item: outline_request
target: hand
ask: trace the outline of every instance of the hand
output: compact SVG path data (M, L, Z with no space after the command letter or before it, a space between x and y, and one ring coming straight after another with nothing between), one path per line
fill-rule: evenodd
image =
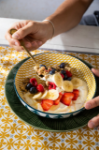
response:
M99 96L96 97L91 100L87 102L86 101L85 108L87 109L91 109L96 107L99 106ZM88 126L89 128L93 128L97 127L99 130L99 114L93 118L88 122ZM92 70L92 71L95 75L99 77L99 70L93 69Z
M20 51L24 48L20 45L19 39L23 40L24 43L28 50L34 50L41 46L43 44L49 39L51 38L53 33L53 29L50 23L48 22L38 22L27 20L25 21L21 21L14 24L7 32L5 36L5 37L8 41L10 46L14 48L19 51ZM17 30L11 37L10 33L10 29L12 29L13 28Z

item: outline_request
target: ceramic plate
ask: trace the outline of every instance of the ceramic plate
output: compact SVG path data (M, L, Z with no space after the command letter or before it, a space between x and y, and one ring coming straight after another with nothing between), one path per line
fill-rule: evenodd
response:
M19 100L14 89L14 77L16 73L19 68L28 58L23 60L14 66L8 75L7 80L6 78L5 89L5 95L9 105L12 110L21 120L30 125L33 127L43 130L55 132L63 132L72 130L77 129L86 125L91 118L95 116L99 113L99 107L89 110L85 110L79 114L75 116L69 117L71 118L59 119L53 119L53 123L52 124L52 119L48 118L44 118L37 115L30 111L25 107L22 104ZM83 62L90 68L91 68L91 65L80 59ZM95 97L98 95L99 86L98 88L97 86ZM96 77L96 82L99 82L99 79L97 78ZM98 86L98 83L97 84Z

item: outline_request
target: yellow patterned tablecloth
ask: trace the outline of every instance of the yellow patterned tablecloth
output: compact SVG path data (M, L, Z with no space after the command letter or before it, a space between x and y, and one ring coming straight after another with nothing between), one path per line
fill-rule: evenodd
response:
M13 113L8 105L8 104L4 95L4 86L6 78L9 72L14 65L20 61L28 56L25 52L18 52L13 49L14 48L6 47L2 47L1 45L0 50L0 150L99 150L99 130L95 129L90 129L86 126L80 129L68 132L57 133L40 130L31 127L23 122ZM99 56L95 55L87 54L73 53L71 54L85 60L90 63L96 68L99 68ZM35 54L41 52L41 50L37 50L31 53ZM72 53L68 53L66 54L70 54Z

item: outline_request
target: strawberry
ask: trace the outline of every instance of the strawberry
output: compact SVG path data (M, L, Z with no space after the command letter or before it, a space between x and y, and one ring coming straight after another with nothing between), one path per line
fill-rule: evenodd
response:
M45 99L41 101L41 105L44 111L48 111L53 104L53 100Z
M61 99L61 102L66 105L69 106L71 102L73 97L74 97L74 94L69 92L68 93L64 93Z
M67 77L72 77L72 73L70 71L66 70L66 73Z
M72 100L77 100L77 99L79 95L79 90L78 89L74 89L73 92L74 96Z
M44 88L42 84L39 84L38 86L37 84L37 88L38 92L44 92Z
M56 89L56 86L54 82L50 82L47 84L49 84L48 88L49 90L54 89Z
M54 105L58 105L63 95L62 93L59 93L59 97L54 101Z
M61 75L64 80L64 78L65 76L62 74Z
M33 86L37 86L38 83L37 82L36 78L32 78L31 77L30 82Z

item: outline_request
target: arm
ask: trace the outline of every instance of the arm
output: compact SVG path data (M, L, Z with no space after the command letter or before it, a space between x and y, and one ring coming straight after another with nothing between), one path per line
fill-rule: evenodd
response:
M65 32L76 26L80 21L82 16L83 16L84 13L87 9L93 0L65 0L52 15L46 18L47 19L52 21L55 27L55 34L54 34L55 36L63 32Z
M38 48L39 47L52 37L53 33L53 29L51 23L49 22L37 22L29 20L24 20L26 21L21 21L17 23L16 23L10 28L13 28L17 29L17 32L12 35L14 36L9 35L10 29L7 32L5 36L5 38L9 41L9 45L17 50L22 50L22 48L19 41L21 39L23 40L25 45L28 49L29 50L33 50ZM52 15L46 18L47 19L53 22L55 29L54 36L55 36L63 32L65 32L76 26L80 21L82 16L87 9L89 5L90 5L93 0L65 0Z

